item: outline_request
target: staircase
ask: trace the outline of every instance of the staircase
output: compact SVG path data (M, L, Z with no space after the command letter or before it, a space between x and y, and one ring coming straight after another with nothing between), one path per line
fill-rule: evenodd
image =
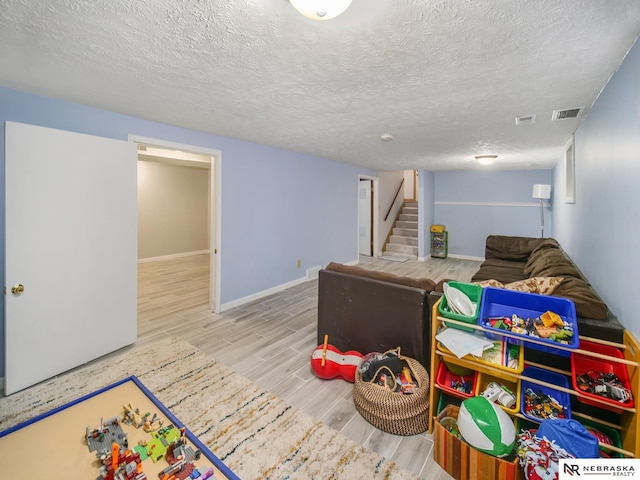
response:
M389 240L384 249L384 255L391 255L413 259L417 259L418 249L418 203L414 201L405 201L392 229L392 233L389 237Z

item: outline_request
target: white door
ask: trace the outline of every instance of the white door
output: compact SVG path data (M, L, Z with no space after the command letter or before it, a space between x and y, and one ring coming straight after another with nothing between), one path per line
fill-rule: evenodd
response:
M5 392L10 394L134 342L137 336L137 271L136 148L133 143L16 123L7 122L5 129L6 192L5 305Z
M370 256L372 256L372 202L371 197L372 191L372 181L361 179L359 182L358 223L359 239L359 254Z

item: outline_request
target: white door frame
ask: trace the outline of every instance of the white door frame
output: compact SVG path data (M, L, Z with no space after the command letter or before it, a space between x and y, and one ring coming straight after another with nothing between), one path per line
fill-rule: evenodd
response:
M372 206L373 200L372 196L373 190L373 181L369 179L359 179L359 185L358 208L359 248L359 255L374 256L373 241L373 210Z
M163 148L208 155L212 156L212 162L210 170L210 217L209 221L210 227L210 296L209 307L212 312L218 313L220 305L220 290L221 274L220 270L221 260L221 252L219 247L221 243L221 173L222 151L200 146L183 144L164 140L133 135L129 135L128 140L135 143Z
M357 201L359 201L359 192L360 180L371 180L373 193L372 198L372 223L371 227L373 234L373 253L374 258L382 254L379 248L378 223L379 209L379 198L378 177L376 177L365 175L358 175L358 182L356 185L356 190L358 194L356 196ZM356 258L359 258L359 222L358 220L356 227L357 236L356 237Z

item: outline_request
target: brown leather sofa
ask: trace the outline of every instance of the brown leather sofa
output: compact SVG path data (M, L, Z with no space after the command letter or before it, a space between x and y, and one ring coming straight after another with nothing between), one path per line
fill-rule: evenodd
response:
M325 334L329 334L329 343L342 351L354 350L364 354L371 352L382 352L400 347L403 355L414 358L428 369L430 364L431 320L431 308L438 298L437 290L442 291L441 286L429 279L419 279L399 276L331 262L327 267L319 271L317 343L323 343Z
M496 280L504 284L535 277L562 277L563 279L551 295L570 299L575 303L579 335L622 343L624 328L593 289L587 280L554 238L539 238L491 235L486 239L485 260L476 274L472 277L472 281Z

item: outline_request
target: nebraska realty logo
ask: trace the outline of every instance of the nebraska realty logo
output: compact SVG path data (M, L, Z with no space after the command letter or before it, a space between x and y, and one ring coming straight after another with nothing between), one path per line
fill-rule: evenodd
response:
M559 475L558 480L574 480L578 479L593 480L617 478L640 478L640 459L619 458L615 459L563 459L559 460Z

